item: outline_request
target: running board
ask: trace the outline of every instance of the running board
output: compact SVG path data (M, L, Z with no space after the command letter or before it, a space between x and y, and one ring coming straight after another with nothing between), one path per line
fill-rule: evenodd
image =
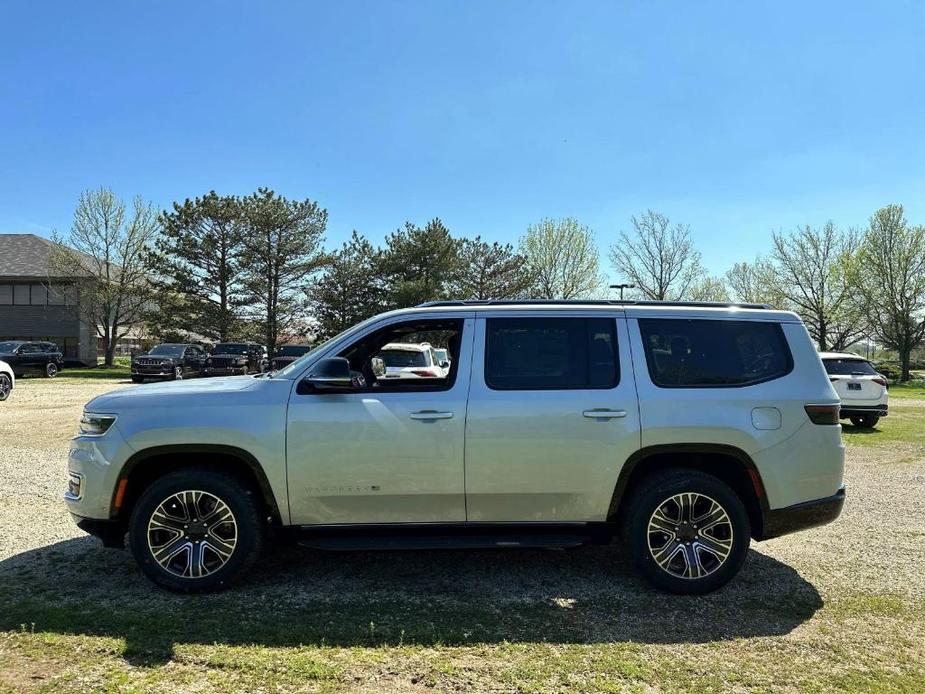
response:
M398 535L368 536L314 537L300 539L299 544L314 549L338 551L393 550L478 549L557 549L577 547L589 543L592 539L586 535L521 535L499 536L475 535L454 535L410 536Z

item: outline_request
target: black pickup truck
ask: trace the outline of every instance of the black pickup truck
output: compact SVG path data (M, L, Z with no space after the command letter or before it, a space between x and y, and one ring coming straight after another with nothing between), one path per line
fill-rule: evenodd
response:
M38 374L53 379L63 367L63 355L56 344L50 342L36 341L2 341L0 345L0 359L10 366L17 377L28 374Z

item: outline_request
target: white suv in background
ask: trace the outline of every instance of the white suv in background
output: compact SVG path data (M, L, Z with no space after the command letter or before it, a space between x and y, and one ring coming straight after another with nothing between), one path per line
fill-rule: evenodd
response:
M841 418L848 418L855 427L874 428L881 417L888 416L888 394L886 378L875 370L869 361L852 353L823 352L819 355L841 401Z
M385 345L377 356L381 358L385 366L385 379L430 379L445 378L448 367L443 367L438 361L435 351L429 342L422 343L392 343Z
M88 403L69 454L67 504L80 527L119 547L127 533L135 559L150 579L175 591L200 592L225 587L255 562L269 533L294 535L303 545L325 549L526 547L559 548L621 539L643 575L663 589L700 594L721 587L740 570L752 539L762 540L826 523L838 517L845 499L839 401L806 330L796 314L743 305L594 302L457 302L432 303L379 315L354 326L275 373L140 386L103 395ZM391 368L434 368L429 343L436 335L449 352L449 370L429 378L389 378L379 360L393 354L421 361Z

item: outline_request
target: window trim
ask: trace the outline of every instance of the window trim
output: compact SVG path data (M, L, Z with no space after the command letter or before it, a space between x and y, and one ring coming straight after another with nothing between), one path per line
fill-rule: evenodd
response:
M617 318L612 315L579 315L575 316L558 314L544 315L513 315L485 316L485 322L483 350L483 366L482 371L483 381L489 390L514 392L545 391L601 391L617 389L621 381L621 368L619 342L619 333L617 329ZM489 362L489 352L488 345L491 332L490 326L492 321L521 320L580 320L585 321L585 331L587 336L587 320L598 319L609 321L610 325L614 352L614 381L609 385L593 386L589 385L577 386L558 386L508 387L492 384L489 378L488 368Z
M777 321L739 320L732 318L714 318L696 317L688 318L675 316L665 317L649 317L636 318L638 333L646 361L650 384L658 388L665 389L720 389L743 388L758 385L783 378L792 373L794 368L793 354L781 323ZM650 346L647 344L642 325L644 321L718 322L729 323L765 324L774 326L786 350L786 370L775 375L740 383L728 384L659 384L656 379L654 360Z
M325 391L307 390L303 391L297 388L297 392L302 395L333 395L403 393L444 392L452 390L458 381L459 367L454 360L451 364L450 372L443 384L430 384L410 385L397 387L368 385L364 388L355 388L340 390ZM330 354L326 354L319 359L341 356L356 345L373 337L378 333L394 329L406 323L421 323L426 321L441 322L457 321L459 325L460 342L458 359L462 355L466 329L466 319L472 316L453 316L444 317L434 316L408 317L402 320L392 321L366 332ZM307 376L304 371L297 379L297 383L301 383Z

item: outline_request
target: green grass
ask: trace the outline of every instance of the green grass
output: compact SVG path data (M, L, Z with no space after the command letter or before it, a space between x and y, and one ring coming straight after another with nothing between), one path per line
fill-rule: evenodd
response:
M925 445L925 405L916 401L920 400L925 401L925 393L920 384L894 385L890 387L889 415L881 419L874 429L856 427L846 420L842 422L844 440L848 445L869 446L887 446L899 443Z

